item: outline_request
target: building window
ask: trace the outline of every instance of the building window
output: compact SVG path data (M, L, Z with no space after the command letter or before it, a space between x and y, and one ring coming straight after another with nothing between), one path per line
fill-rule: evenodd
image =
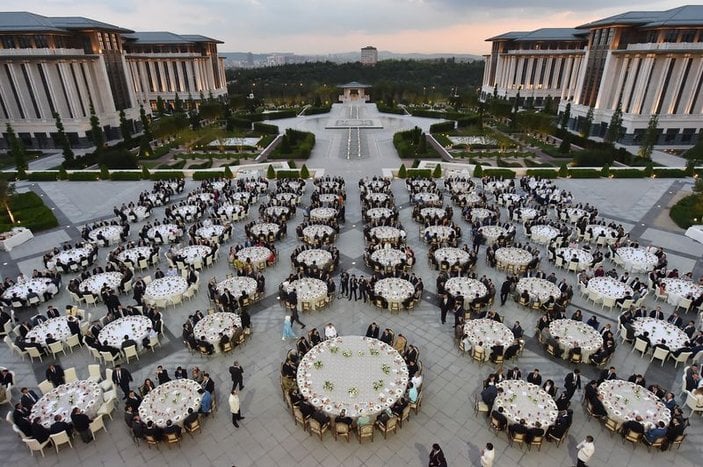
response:
M48 48L48 40L47 36L43 35L38 35L34 37L34 44L36 48Z
M679 130L677 129L668 129L665 134L665 143L671 143L675 141L677 134L678 136Z
M686 144L690 144L692 141L694 134L695 136L696 129L694 128L684 128L682 133L681 142Z
M16 48L15 42L15 38L12 36L2 36L2 47L5 49L12 49Z

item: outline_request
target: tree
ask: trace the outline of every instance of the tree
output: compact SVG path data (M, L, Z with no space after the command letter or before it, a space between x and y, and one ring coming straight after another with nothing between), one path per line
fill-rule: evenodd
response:
M419 155L423 155L427 153L427 142L425 133L423 132L420 137L420 138L417 150L417 154Z
M290 154L291 152L291 146L289 138L289 136L286 132L281 138L281 142L279 148L280 148L280 152L284 154Z
M142 173L141 178L144 180L149 180L150 178L150 172L146 166L143 166L142 169Z
M74 161L75 157L74 152L73 152L69 141L65 133L65 130L59 114L56 111L53 115L55 119L55 125L57 129L57 143L62 147L62 151L64 159L64 161L69 163Z
M15 219L11 208L11 204L12 198L15 192L15 188L14 183L9 182L4 176L0 176L0 202L7 213L9 219L12 224L15 224Z
M560 127L563 129L567 128L571 115L571 103L567 103L566 107L561 116L560 121Z
M100 179L103 180L110 180L110 174L109 169L107 165L103 163L104 164L100 164Z
M564 162L560 165L559 169L558 174L559 177L566 178L568 175L568 167L566 162Z
M651 159L651 155L655 144L657 143L659 135L658 124L658 114L653 114L650 118L647 128L643 136L641 145L638 152L638 156L645 159Z
M183 102L180 98L178 93L175 93L174 100L174 108L175 112L183 112Z
M606 178L610 176L610 165L607 163L603 165L601 171L601 176Z
M147 141L151 141L153 139L153 135L151 133L151 126L150 121L143 106L144 105L140 105L140 120L142 124L143 134L146 137Z
M322 107L322 103L321 98L319 95L316 95L314 99L313 107L319 108Z
M478 177L479 178L483 176L483 171L482 167L480 163L477 163L474 168L473 175L474 177Z
M28 164L26 160L26 155L24 145L19 137L18 138L11 125L8 122L6 125L7 139L9 143L9 154L14 160L16 168L21 173L28 169Z
M163 99L159 96L157 97L156 108L157 112L159 116L163 116L165 112L165 104Z
M592 106L589 108L585 118L581 120L580 131L581 136L587 139L590 135L593 122L594 110Z
M230 179L234 178L233 177L233 174L231 169L229 165L225 166L224 174L225 178ZM238 159L237 160L238 162Z
M91 98L90 103L90 112L91 138L96 148L94 152L98 153L102 151L105 143L103 131L100 122L99 118L96 113L94 105Z
M145 135L143 135L140 141L139 157L147 159L153 155L153 151L151 147L149 138Z
M564 138L561 143L558 149L558 151L562 154L568 154L571 148L571 145L568 139Z
M434 169L432 173L432 177L435 178L441 178L442 176L442 167L440 163L436 164Z
M268 167L266 177L268 179L275 179L276 177L276 172L273 166L274 165L269 164Z
M549 114L554 114L554 100L552 96L551 95L547 95L544 100L542 112Z
M199 129L201 126L201 121L200 114L197 110L192 110L190 113L189 118L190 124L192 129L195 130Z
M300 176L302 179L306 179L310 177L310 173L309 170L305 164L304 163L300 170Z
M405 164L401 164L401 165L398 172L398 178L403 179L405 179L407 176L407 170L405 166Z
M192 110L196 108L196 106L193 98L191 93L189 92L187 100L187 109L185 110Z
M119 114L121 135L123 139L123 141L127 144L131 143L132 139L131 134L131 124L126 118L124 110L120 110Z
M605 139L606 142L613 143L617 142L622 136L623 129L622 124L622 114L621 103L619 102L612 116L606 132Z

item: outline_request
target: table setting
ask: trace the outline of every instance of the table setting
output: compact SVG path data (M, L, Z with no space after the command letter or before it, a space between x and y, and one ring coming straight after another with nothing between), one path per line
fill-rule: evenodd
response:
M318 267L322 269L326 268L331 264L333 259L332 255L329 251L321 249L309 249L303 251L298 254L296 258L298 262L302 263L308 266L316 265Z
M372 261L380 264L385 267L394 267L398 265L404 265L407 261L407 257L404 251L391 248L380 248L372 253L370 257Z
M476 345L481 341L485 350L484 360L488 360L490 353L490 349L495 345L501 345L506 349L514 342L514 333L505 325L497 321L490 319L477 319L467 321L464 326L464 333L467 335L472 347Z
M564 268L568 267L575 257L578 263L576 271L580 271L588 269L593 261L593 255L588 251L584 249L578 248L565 247L565 248L556 248L556 255L564 258Z
M533 225L530 230L530 237L533 242L540 244L546 244L556 237L560 235L560 231L556 228L549 225Z
M670 422L671 414L669 410L654 393L637 384L622 380L604 380L598 387L598 393L602 396L601 400L610 418L614 420L620 425L627 421L635 419L638 415L642 417L646 431L662 420L667 426Z
M63 316L55 318L51 318L36 325L28 331L25 337L26 341L36 337L36 341L42 345L46 345L46 338L49 333L55 340L62 342L66 341L71 334L66 316Z
M513 216L518 220L523 222L531 220L538 216L538 212L536 209L527 207L519 207L514 210Z
M445 290L455 298L460 296L463 297L465 310L469 308L472 301L477 297L485 297L488 293L488 289L483 283L478 280L466 277L453 277L448 279L445 285Z
M424 229L422 237L427 243L428 236L430 240L436 239L440 241L445 241L450 239L450 237L455 236L456 232L452 227L440 225L433 225Z
M321 239L325 235L332 237L334 236L336 232L332 227L322 224L315 224L313 225L309 225L304 228L302 232L305 240L310 243L315 242L315 238Z
M301 360L297 372L297 384L302 396L306 398L316 409L324 411L327 415L338 416L343 409L347 415L354 418L362 415L374 416L391 407L405 392L409 377L407 366L401 355L393 348L377 339L358 336L344 336L326 340L312 348Z
M654 269L657 265L659 261L656 255L650 252L645 248L624 247L616 248L616 253L619 257L622 265L627 271L634 272L648 272Z
M582 209L578 208L566 208L566 217L570 223L577 223L581 218L585 216L589 216L588 212Z
M605 297L615 299L623 298L628 294L633 295L633 290L630 286L608 276L604 276L602 277L594 277L589 280L587 286L587 290L596 294L601 300Z
M300 197L298 194L290 192L281 192L274 195L274 199L281 203L291 205L296 205L300 202Z
M53 424L55 415L62 415L63 421L70 422L70 415L74 407L78 407L82 410L92 419L97 416L97 412L103 402L103 392L98 383L87 380L78 380L58 386L42 396L31 409L30 421L39 416L41 425L48 429Z
M596 243L598 239L603 235L606 239L606 244L614 244L617 240L617 232L615 229L605 226L597 224L589 224L585 232L592 231L590 242Z
M246 207L240 204L226 203L217 208L216 213L218 217L223 218L229 221L236 221L241 219L246 216Z
M383 207L379 207L375 208L371 208L366 210L365 212L365 216L373 220L387 219L393 217L394 213L392 209Z
M257 223L251 226L250 231L253 235L258 236L267 236L271 233L275 235L280 230L280 226L275 223Z
M539 421L542 428L546 430L550 426L554 424L558 415L558 410L556 404L551 396L537 385L529 383L523 380L505 380L495 385L499 388L503 388L503 392L498 394L494 403L494 408L502 407L509 424L517 423L523 418L528 428L535 427L535 423Z
M187 264L192 265L196 263L196 260L203 264L205 263L205 257L212 254L212 248L205 245L190 245L178 249L174 249L173 252L174 256L183 261Z
M493 180L495 181L484 182L483 187L484 191L492 193L499 190L505 190L511 187L510 181L506 180Z
M419 218L423 220L429 220L437 218L439 219L443 219L447 217L447 212L444 208L431 207L421 208L419 214Z
M464 193L457 192L453 192L455 200L464 205L473 205L478 204L483 202L482 198L478 194L474 192Z
M665 288L667 295L667 303L677 307L682 298L691 297L695 298L703 294L703 287L689 280L677 278L666 278L661 281L665 284Z
M498 267L505 268L509 266L518 267L526 267L533 259L533 255L525 249L513 247L500 247L495 252L495 257Z
M150 247L135 247L126 249L117 254L117 259L124 263L130 263L133 265L137 265L140 257L142 257L148 261L151 255L152 251Z
M31 278L22 283L18 283L9 287L9 288L4 291L2 297L7 300L11 300L14 294L25 301L30 289L39 296L40 300L43 301L43 295L47 290L52 282L52 280L48 278Z
M319 202L327 205L331 205L335 203L335 202L339 200L339 196L335 194L332 194L328 193L326 194L322 194L318 195L318 198Z
M551 282L545 279L530 277L522 278L518 281L516 288L517 293L521 294L526 290L532 299L536 299L541 303L545 303L552 297L556 300L561 296L561 292L557 286Z
M143 299L147 304L156 305L156 302L160 300L165 300L167 303L172 301L176 297L181 296L188 290L188 284L186 279L180 276L167 276L157 279L155 279L147 285L144 292Z
M494 215L495 215L494 211L484 208L471 208L470 211L470 219L473 221L481 221Z
M172 210L173 215L185 221L192 222L198 219L202 214L199 207L200 206L189 204L177 207Z
M124 275L120 272L114 272L106 272L93 275L82 281L79 285L79 290L83 291L87 289L89 292L97 297L100 297L100 293L105 285L119 294L118 289Z
M270 206L265 209L265 216L275 219L282 217L288 219L290 215L290 208L287 206Z
M415 288L412 283L404 279L392 277L378 280L373 287L376 294L386 299L389 304L393 303L397 303L401 304L415 293Z
M121 234L123 233L123 229L121 226L110 225L104 226L93 229L88 233L89 239L95 242L98 242L98 235L101 233L105 240L107 240L110 245L116 244L121 242Z
M251 263L253 267L260 268L265 267L267 263L267 260L270 256L272 252L269 248L258 246L246 247L239 250L236 254L236 258L245 263Z
M205 225L199 228L195 232L195 236L199 238L219 243L222 236L225 230L224 226L217 224L212 224L210 225Z
M499 204L507 206L520 203L527 198L522 195L515 193L503 193L499 195L498 200Z
M463 265L467 263L472 259L469 253L464 250L459 248L449 247L444 247L442 248L438 248L434 253L434 257L438 264L440 264L444 261L448 262L450 266L459 265Z
M196 193L190 194L187 198L187 203L196 205L202 203L209 205L213 203L215 197L213 193L207 192L200 193Z
M435 193L424 192L420 192L413 195L413 198L417 204L431 204L438 205L442 203L442 200L439 194Z
M334 219L337 216L338 212L336 209L328 207L321 207L310 210L309 217L311 221L322 221L322 222Z
M323 281L319 279L307 277L298 279L288 284L285 290L290 293L294 288L297 296L297 303L298 311L302 311L303 307L303 304L307 304L311 310L317 309L317 303L326 298L328 291L327 284Z
M138 409L140 417L144 423L152 421L159 427L164 428L166 425L166 421L170 419L173 423L182 426L184 420L188 414L188 408L192 408L195 412L199 411L201 399L199 394L200 384L196 381L189 379L177 379L159 385L145 396Z
M216 288L219 294L222 294L227 289L233 296L238 298L242 296L242 292L246 292L247 296L251 299L256 295L257 287L257 281L253 278L246 276L233 276L217 283Z
M78 247L76 248L72 248L68 250L63 250L58 253L53 255L51 259L47 261L46 265L48 269L55 269L58 260L62 265L68 265L70 261L79 264L85 259L90 258L93 252L93 247Z
M193 331L194 335L198 340L204 337L206 341L212 344L216 353L220 353L221 349L219 344L220 340L220 333L232 338L236 327L241 328L241 319L237 314L225 312L217 312L205 316L194 326Z
M392 241L404 241L407 233L403 230L394 227L386 226L377 226L370 229L370 235L374 237L383 242Z
M31 230L25 227L14 227L9 231L0 233L0 249L10 252L13 248L22 244L32 239L33 237Z
M101 343L106 341L111 347L121 348L125 336L129 336L129 338L135 341L137 345L137 349L143 349L143 340L148 334L148 328L152 327L152 321L146 316L135 315L133 316L126 316L115 320L106 324L100 332L98 338Z
M580 347L583 361L588 362L590 356L596 352L603 344L603 339L601 334L595 329L589 325L579 321L568 319L559 319L552 321L549 325L549 330L552 337L559 337L560 346L565 350L561 357L568 360L568 352L575 347Z
M505 228L495 225L489 225L478 228L479 230L486 240L488 244L492 244L496 242L500 236L507 236L508 232Z
M389 198L387 194L383 193L371 192L369 192L364 195L363 194L364 199L371 203L382 203L386 202Z
M168 242L172 243L177 241L181 237L183 233L181 229L178 225L174 224L159 224L161 225L154 226L148 229L147 233L147 237L153 240L155 237L155 233L158 232L165 243Z
M678 327L663 320L646 317L636 318L632 323L636 335L639 336L645 332L649 332L649 339L652 346L664 341L671 351L679 349L685 346L689 339L687 335Z

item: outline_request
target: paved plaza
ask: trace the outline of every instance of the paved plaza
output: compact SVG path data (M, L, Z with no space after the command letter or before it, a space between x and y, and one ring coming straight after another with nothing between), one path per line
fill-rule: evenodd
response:
M694 466L702 464L703 419L693 415L687 438L679 450L660 452L623 444L619 435L612 435L595 420L588 421L579 404L581 391L573 399L574 420L567 441L559 447L546 442L540 452L508 446L505 434L496 435L488 429L485 418L473 414L472 401L486 376L495 369L491 364L478 365L454 347L451 319L444 326L440 322L435 285L437 274L427 263L427 246L419 237L418 224L411 219L412 208L403 181L395 180L392 189L408 239L418 261L413 270L426 284L423 299L412 311L392 315L360 301L336 300L325 310L301 315L307 330L333 322L340 335L362 335L372 320L401 334L419 348L424 370L422 410L386 441L378 431L373 443L336 441L327 433L323 442L296 426L282 398L279 381L281 364L293 342L280 340L285 312L277 300L278 284L291 273L290 252L299 245L294 228L304 220L302 208L288 224L288 237L278 244L280 262L264 271L266 279L265 298L251 308L252 335L245 345L226 355L217 354L207 359L187 351L181 339L181 326L190 313L209 309L206 284L213 276L220 280L233 271L226 261L226 250L244 239L243 222L236 223L231 240L223 245L219 262L201 272L200 289L192 301L162 311L166 331L161 347L128 364L136 383L155 376L157 365L163 365L172 375L177 365L190 369L196 366L210 373L215 382L219 411L206 418L201 433L185 437L179 447L135 445L123 420L121 403L95 442L86 445L76 437L73 449L63 447L59 454L47 446L45 458L32 456L7 423L0 423L0 453L3 465L117 466L122 465L265 466L324 466L425 466L433 442L441 444L450 466L479 466L480 450L490 441L497 447L495 466L574 466L577 443L589 434L595 438L596 451L589 466ZM317 144L307 166L325 169L327 175L345 177L347 192L346 219L335 245L341 252L340 270L370 276L362 258L365 248L357 179L381 174L381 169L400 166L391 140L394 132L418 125L427 130L432 120L378 114L373 105L361 105L354 118L383 122L383 129L363 129L360 133L361 157L347 158L348 129L324 129L328 122L348 118L349 105L334 105L333 114L276 121L281 129L289 127L316 132ZM657 220L672 198L691 188L690 180L657 179L593 180L557 180L556 184L572 192L576 200L596 205L602 217L620 223L645 245L653 243L664 248L671 268L703 274L703 246L683 236L681 231ZM137 200L139 192L151 189L151 182L18 182L17 191L36 190L56 212L62 227L36 235L33 240L0 256L3 277L43 269L42 254L62 242L79 240L82 224L112 217L112 206ZM516 363L525 375L534 367L560 387L571 368L565 361L548 358L532 333L540 315L510 301L495 308L510 326L518 319L526 332L526 350ZM611 362L623 379L634 373L642 373L649 384L657 383L680 395L682 366L652 364L621 344ZM3 345L0 349L0 364L16 371L18 386L37 387L51 358L42 363L22 360ZM231 383L227 369L235 359L244 367L244 389L241 394L242 421L238 429L232 426L227 399ZM576 293L567 315L579 307L587 318L595 314L602 323L616 323L617 314L587 303ZM77 367L79 378L87 378L87 365L94 361L84 348L57 359L63 368ZM499 288L506 275L487 265L483 246L476 267L477 276L488 275ZM576 276L543 260L541 270L552 271L575 287ZM470 242L469 227L455 207L453 220L462 227L462 242ZM71 301L65 289L49 303L61 310ZM595 367L580 365L585 383L597 374ZM100 249L98 265L104 266L109 247ZM308 182L303 204L308 205L314 187ZM90 310L98 318L107 311L102 304ZM141 223L131 225L130 239L136 239ZM162 219L164 208L155 208L150 219ZM181 198L200 184L189 180ZM258 218L258 204L251 207L249 219ZM123 305L133 303L130 296L120 296ZM521 226L516 240L525 242ZM663 303L667 317L673 306ZM10 406L0 408L3 419ZM507 212L502 209L502 222L507 221Z

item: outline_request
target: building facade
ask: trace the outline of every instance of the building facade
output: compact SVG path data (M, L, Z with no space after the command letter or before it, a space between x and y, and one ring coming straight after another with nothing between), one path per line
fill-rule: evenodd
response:
M149 112L159 97L169 102L181 88L186 99L189 92L196 101L201 94L217 96L227 93L222 60L217 57L217 41L199 36L177 36L168 44L149 43L146 37L127 29L82 17L48 17L26 12L0 12L0 140L0 147L7 147L6 124L10 124L28 149L49 149L58 147L54 113L61 117L67 136L74 147L91 147L90 130L91 106L99 119L108 141L119 138L120 111L124 111L126 117L136 130L140 104Z
M360 61L362 65L369 66L375 66L378 61L378 51L376 47L370 46L366 46L361 49Z
M620 107L623 117L623 135L620 141L625 144L638 144L646 130L652 115L657 115L660 132L659 145L693 145L700 139L703 126L703 5L689 5L665 11L641 12L628 12L579 26L574 31L575 36L584 38L584 46L578 69L565 71L556 79L575 83L574 89L561 87L559 111L563 112L571 103L569 127L575 130L581 128L589 109L593 109L592 136L604 136L614 112ZM498 67L510 54L510 50L501 48L506 39L499 36L488 40L493 41L493 52L487 57L482 93L484 99L497 88L497 94L512 97L508 90L513 85L522 86L521 97L530 96L529 81L514 80L510 67ZM568 73L577 73L574 79Z

